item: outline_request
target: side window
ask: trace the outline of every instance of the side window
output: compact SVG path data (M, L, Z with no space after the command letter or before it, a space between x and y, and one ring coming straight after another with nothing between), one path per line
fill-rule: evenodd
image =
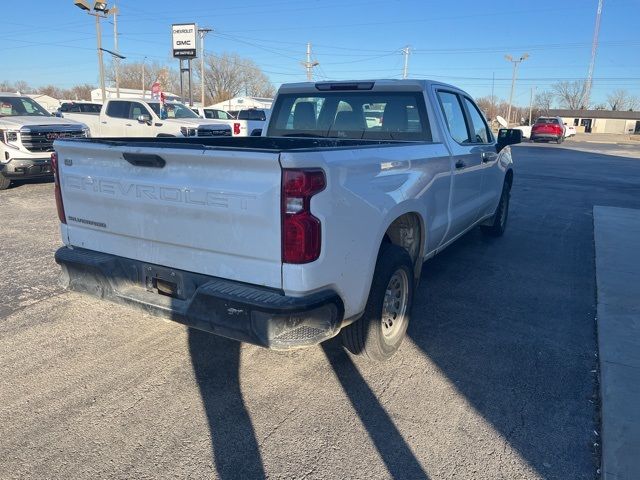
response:
M444 91L439 91L437 93L448 128L452 138L458 143L469 143L469 137L465 118L462 107L456 94Z
M24 111L26 111L26 113L31 114L35 112L35 109L31 103L26 101L22 99L20 99L21 102L23 106Z
M471 140L475 143L484 143L482 144L490 143L492 140L488 127L482 115L474 103L464 96L465 104L469 113L472 128L471 128L474 138Z
M136 119L141 115L149 115L149 113L147 109L141 103L135 102L130 102L131 106L130 107L130 112L128 118L131 119Z
M130 102L126 101L110 101L107 107L106 115L113 118L117 118L128 119L129 117Z

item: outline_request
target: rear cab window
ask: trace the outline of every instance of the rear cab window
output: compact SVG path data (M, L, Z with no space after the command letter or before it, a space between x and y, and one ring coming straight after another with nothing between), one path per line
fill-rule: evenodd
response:
M338 138L353 139L417 141L432 141L432 137L422 92L335 91L279 94L274 106L268 132L268 136Z
M129 119L129 114L131 102L127 101L110 101L107 106L106 115L110 117L114 118Z

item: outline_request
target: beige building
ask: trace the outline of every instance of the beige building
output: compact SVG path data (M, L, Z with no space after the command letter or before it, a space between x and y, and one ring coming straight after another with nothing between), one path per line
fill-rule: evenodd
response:
M549 116L558 116L563 118L564 123L575 126L577 132L592 133L636 134L640 134L640 111L586 110L549 110Z

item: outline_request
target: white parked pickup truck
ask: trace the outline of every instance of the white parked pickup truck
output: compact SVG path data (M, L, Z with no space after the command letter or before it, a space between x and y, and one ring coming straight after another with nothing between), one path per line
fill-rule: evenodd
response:
M103 105L98 115L76 114L81 116L83 120L90 128L92 137L186 137L231 136L231 127L214 120L202 119L192 110L180 102L170 102L162 103L158 100L148 99L108 99Z
M219 123L225 124L231 127L233 136L260 136L266 122L267 111L263 110L253 109L242 110L238 112L237 119L227 112L221 110L208 108L195 107L193 110L201 117L215 120Z
M433 81L384 80L288 84L280 87L267 128L262 137L202 139L112 139L62 140L55 142L56 194L63 246L56 254L65 287L139 308L215 334L276 349L287 349L317 344L340 333L349 351L378 360L387 359L398 349L408 326L415 283L419 280L423 263L478 224L487 235L502 236L507 220L514 165L509 144L521 142L521 131L501 129L497 141L471 97L458 88ZM370 126L363 112L372 105L383 111L381 124Z
M7 189L14 180L19 180L53 176L50 160L54 139L61 137L85 137L90 133L87 126L72 120L58 118L53 116L31 98L13 93L0 93L0 190Z

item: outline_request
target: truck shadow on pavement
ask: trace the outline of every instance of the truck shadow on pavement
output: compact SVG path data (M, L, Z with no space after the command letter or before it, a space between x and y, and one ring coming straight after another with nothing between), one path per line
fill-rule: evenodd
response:
M212 457L218 476L222 479L258 479L266 477L258 440L240 388L240 343L194 329L188 328L188 342L192 365L205 410L211 437ZM429 478L399 431L338 340L323 343L322 348L344 391L357 414L365 427L389 473L395 479L425 479Z
M240 365L240 343L191 328L188 328L188 343L193 369L200 391L208 422L211 438L213 461L220 479L256 479L265 478L265 473L255 431L245 405L240 387L239 371Z

